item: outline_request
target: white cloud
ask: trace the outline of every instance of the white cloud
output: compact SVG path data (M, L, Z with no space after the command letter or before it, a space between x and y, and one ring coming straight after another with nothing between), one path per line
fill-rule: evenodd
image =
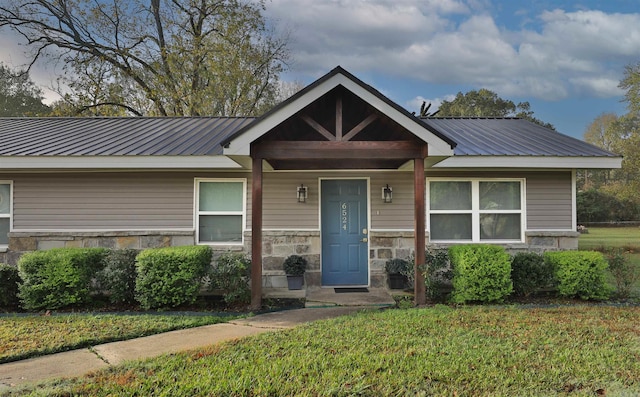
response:
M624 65L638 61L640 46L640 13L626 14L587 10L571 12L558 9L523 15L516 9L511 18L526 18L525 28L507 29L489 14L491 4L484 1L431 0L427 1L389 0L359 1L274 0L266 5L269 14L294 25L295 42L293 46L295 72L316 77L339 64L357 74L364 72L407 77L420 81L443 84L461 84L492 89L500 94L555 100L577 95L608 97L621 95L617 85L622 75Z
M443 98L436 98L430 99L418 96L410 100L405 103L406 108L411 112L418 112L423 102L427 104L427 105L431 104L431 107L429 109L429 113L432 113L438 110L444 100L451 101L455 99L455 95L447 95Z

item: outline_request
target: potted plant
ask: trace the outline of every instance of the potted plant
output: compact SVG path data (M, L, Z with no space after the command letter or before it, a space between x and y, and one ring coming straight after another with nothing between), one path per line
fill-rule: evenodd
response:
M304 273L306 269L308 261L303 257L298 255L291 255L284 260L283 267L287 277L288 286L289 290L301 290L304 280Z
M395 258L387 261L385 265L385 270L388 275L388 285L390 289L405 289L408 283L408 279L406 275L410 271L409 267L410 265L408 261L400 258Z

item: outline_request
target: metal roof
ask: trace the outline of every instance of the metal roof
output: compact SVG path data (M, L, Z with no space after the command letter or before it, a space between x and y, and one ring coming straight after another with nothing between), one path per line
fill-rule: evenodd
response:
M457 145L454 150L454 156L540 156L581 157L585 156L608 157L620 157L617 155L572 137L559 133L526 120L517 118L436 118L421 119L424 123L438 130L455 141Z
M111 118L101 117L97 118L0 118L0 156L116 156L120 155L157 156L202 156L223 154L222 144L239 131L245 129L256 118L182 117L147 117ZM428 118L420 120L425 127L438 132L457 144L454 149L455 156L519 156L620 157L614 154L574 138L561 134L525 120L514 118Z
M7 156L108 156L113 155L170 156L222 155L221 142L236 131L253 121L255 118L182 117L100 117L98 118L0 118L0 155Z

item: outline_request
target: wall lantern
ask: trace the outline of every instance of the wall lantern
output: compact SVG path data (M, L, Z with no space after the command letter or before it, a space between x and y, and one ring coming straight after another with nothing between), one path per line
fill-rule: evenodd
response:
M307 187L306 187L302 184L298 187L297 188L297 201L300 203L305 203L307 198Z
M383 187L382 190L382 199L384 203L392 203L393 189L387 183L386 187Z

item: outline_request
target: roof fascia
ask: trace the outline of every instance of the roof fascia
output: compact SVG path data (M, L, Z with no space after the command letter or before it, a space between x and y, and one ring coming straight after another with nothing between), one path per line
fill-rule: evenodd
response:
M533 156L456 156L447 158L440 162L432 166L432 168L530 168L545 169L554 168L577 169L612 169L621 168L622 157L591 157L587 156L575 157Z
M242 130L224 146L224 155L249 155L251 143L272 129L324 95L335 87L341 85L382 113L386 115L428 144L429 150L429 156L453 156L454 141L449 142L435 134L428 126L406 112L392 105L379 96L364 87L349 76L340 71L318 81L316 85L302 95L291 101L285 102L273 112L267 114Z
M243 168L238 163L224 156L131 156L0 156L0 170L7 169L75 169L79 170L86 169L191 169L196 168L223 169L238 169Z

